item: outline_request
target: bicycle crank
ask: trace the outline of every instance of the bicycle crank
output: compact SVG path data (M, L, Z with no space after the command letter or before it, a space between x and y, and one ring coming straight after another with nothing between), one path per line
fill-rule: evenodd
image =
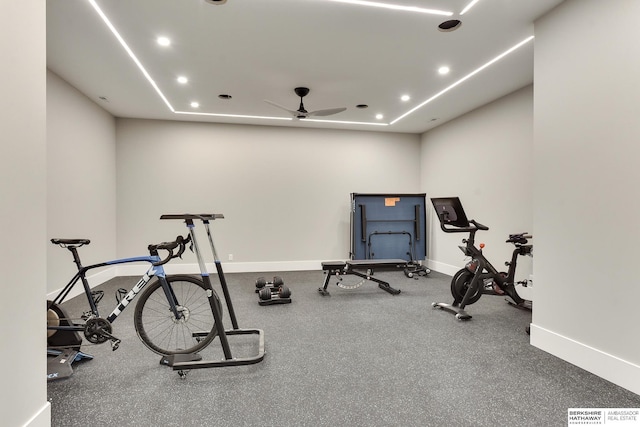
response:
M105 319L97 317L98 318L92 318L87 320L84 329L84 336L90 343L99 344L106 342L107 340L111 340L112 344L112 350L114 351L118 349L121 340L111 334L112 329L111 325L112 324Z

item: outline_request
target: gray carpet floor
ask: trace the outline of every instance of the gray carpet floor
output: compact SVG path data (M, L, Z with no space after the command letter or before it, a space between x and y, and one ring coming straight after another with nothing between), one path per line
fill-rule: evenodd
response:
M266 357L256 365L193 370L183 379L138 340L132 321L134 301L113 324L113 333L123 340L117 352L107 344L82 346L84 351L93 355L94 359L75 363L72 377L48 383L53 426L450 426L567 426L567 408L640 408L639 396L531 346L525 329L531 320L531 312L513 308L502 297L485 296L467 309L474 319L462 323L449 313L430 307L433 301L451 302L450 277L433 271L428 277L408 279L399 271L375 273L403 292L397 296L389 295L370 281L351 291L336 287L334 278L329 286L330 296L322 297L317 291L324 279L322 271L226 274L240 328L264 329ZM259 306L254 283L259 276L271 277L278 274L292 290L292 304ZM115 304L115 289L134 285L135 278L121 277L99 286L106 291L100 307L105 317ZM247 357L257 352L257 339L250 337L229 337L234 357ZM72 317L87 308L83 299L75 298L62 305ZM200 354L207 360L223 358L218 338ZM355 276L344 276L344 282L359 282ZM225 328L232 328L225 309Z

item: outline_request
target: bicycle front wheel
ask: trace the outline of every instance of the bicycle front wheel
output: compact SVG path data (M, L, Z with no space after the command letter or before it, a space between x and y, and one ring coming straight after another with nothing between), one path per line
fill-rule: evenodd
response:
M208 296L212 291L212 297L222 314L221 302L214 290L208 289L201 280L188 276L167 276L166 280L168 284L169 294L175 302L179 316L172 312L167 295L159 279L150 284L139 297L134 314L134 323L136 331L141 341L152 351L161 355L165 355L181 353L194 353L206 347L217 335L217 329Z

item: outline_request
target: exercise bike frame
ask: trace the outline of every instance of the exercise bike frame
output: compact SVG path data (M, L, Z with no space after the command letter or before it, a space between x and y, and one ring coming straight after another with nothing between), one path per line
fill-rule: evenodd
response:
M472 259L455 275L452 281L452 294L455 282L459 275L466 271L471 272L474 276L467 290L461 300L454 293L454 306L458 306L462 309L469 304L475 294L479 300L480 293L488 293L496 295L500 295L504 294L510 297L516 305L521 306L526 302L518 294L515 287L515 276L518 256L532 255L532 245L526 245L527 241L531 236L525 233L515 234L509 236L507 243L513 243L515 247L512 253L511 260L504 264L509 268L506 273L498 271L486 258L482 252L482 248L476 247L474 243L475 231L472 231L469 239L463 239L464 246L459 246L463 253ZM488 292L484 289L488 279L490 285L494 285L499 289L492 292Z
M482 251L483 244L479 249L475 244L475 233L479 230L486 231L490 228L473 220L468 220L469 226L465 227L445 227L448 222L447 213L439 214L441 229L447 233L469 232L469 237L462 241L465 245L459 247L465 255L472 258L469 262L453 276L451 285L454 302L450 304L433 302L432 307L441 308L454 314L458 320L467 320L473 318L465 310L466 306L477 301L485 290L485 281L490 280L501 292L488 292L495 295L505 294L512 299L515 306L520 307L526 307L526 301L517 294L514 281L518 256L532 255L532 245L527 245L527 239L533 237L527 233L511 234L506 242L512 243L516 246L512 254L511 260L504 264L509 267L507 273L500 272L487 260ZM473 277L461 299L456 294L456 281L467 272L472 273Z

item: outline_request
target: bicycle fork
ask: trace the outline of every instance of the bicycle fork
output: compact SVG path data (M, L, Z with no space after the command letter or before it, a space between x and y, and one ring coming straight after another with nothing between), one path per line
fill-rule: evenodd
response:
M171 311L175 318L179 319L183 316L182 312L178 310L175 296L166 281L164 269L161 265L157 266L151 265L149 269L130 291L120 299L118 304L104 322L97 321L105 319L95 318L89 319L85 328L85 336L91 341L90 337L100 342L105 342L108 338L111 342L113 351L118 349L121 340L111 334L111 325L128 305L142 290L149 282L153 276L157 276L161 283L167 297Z

